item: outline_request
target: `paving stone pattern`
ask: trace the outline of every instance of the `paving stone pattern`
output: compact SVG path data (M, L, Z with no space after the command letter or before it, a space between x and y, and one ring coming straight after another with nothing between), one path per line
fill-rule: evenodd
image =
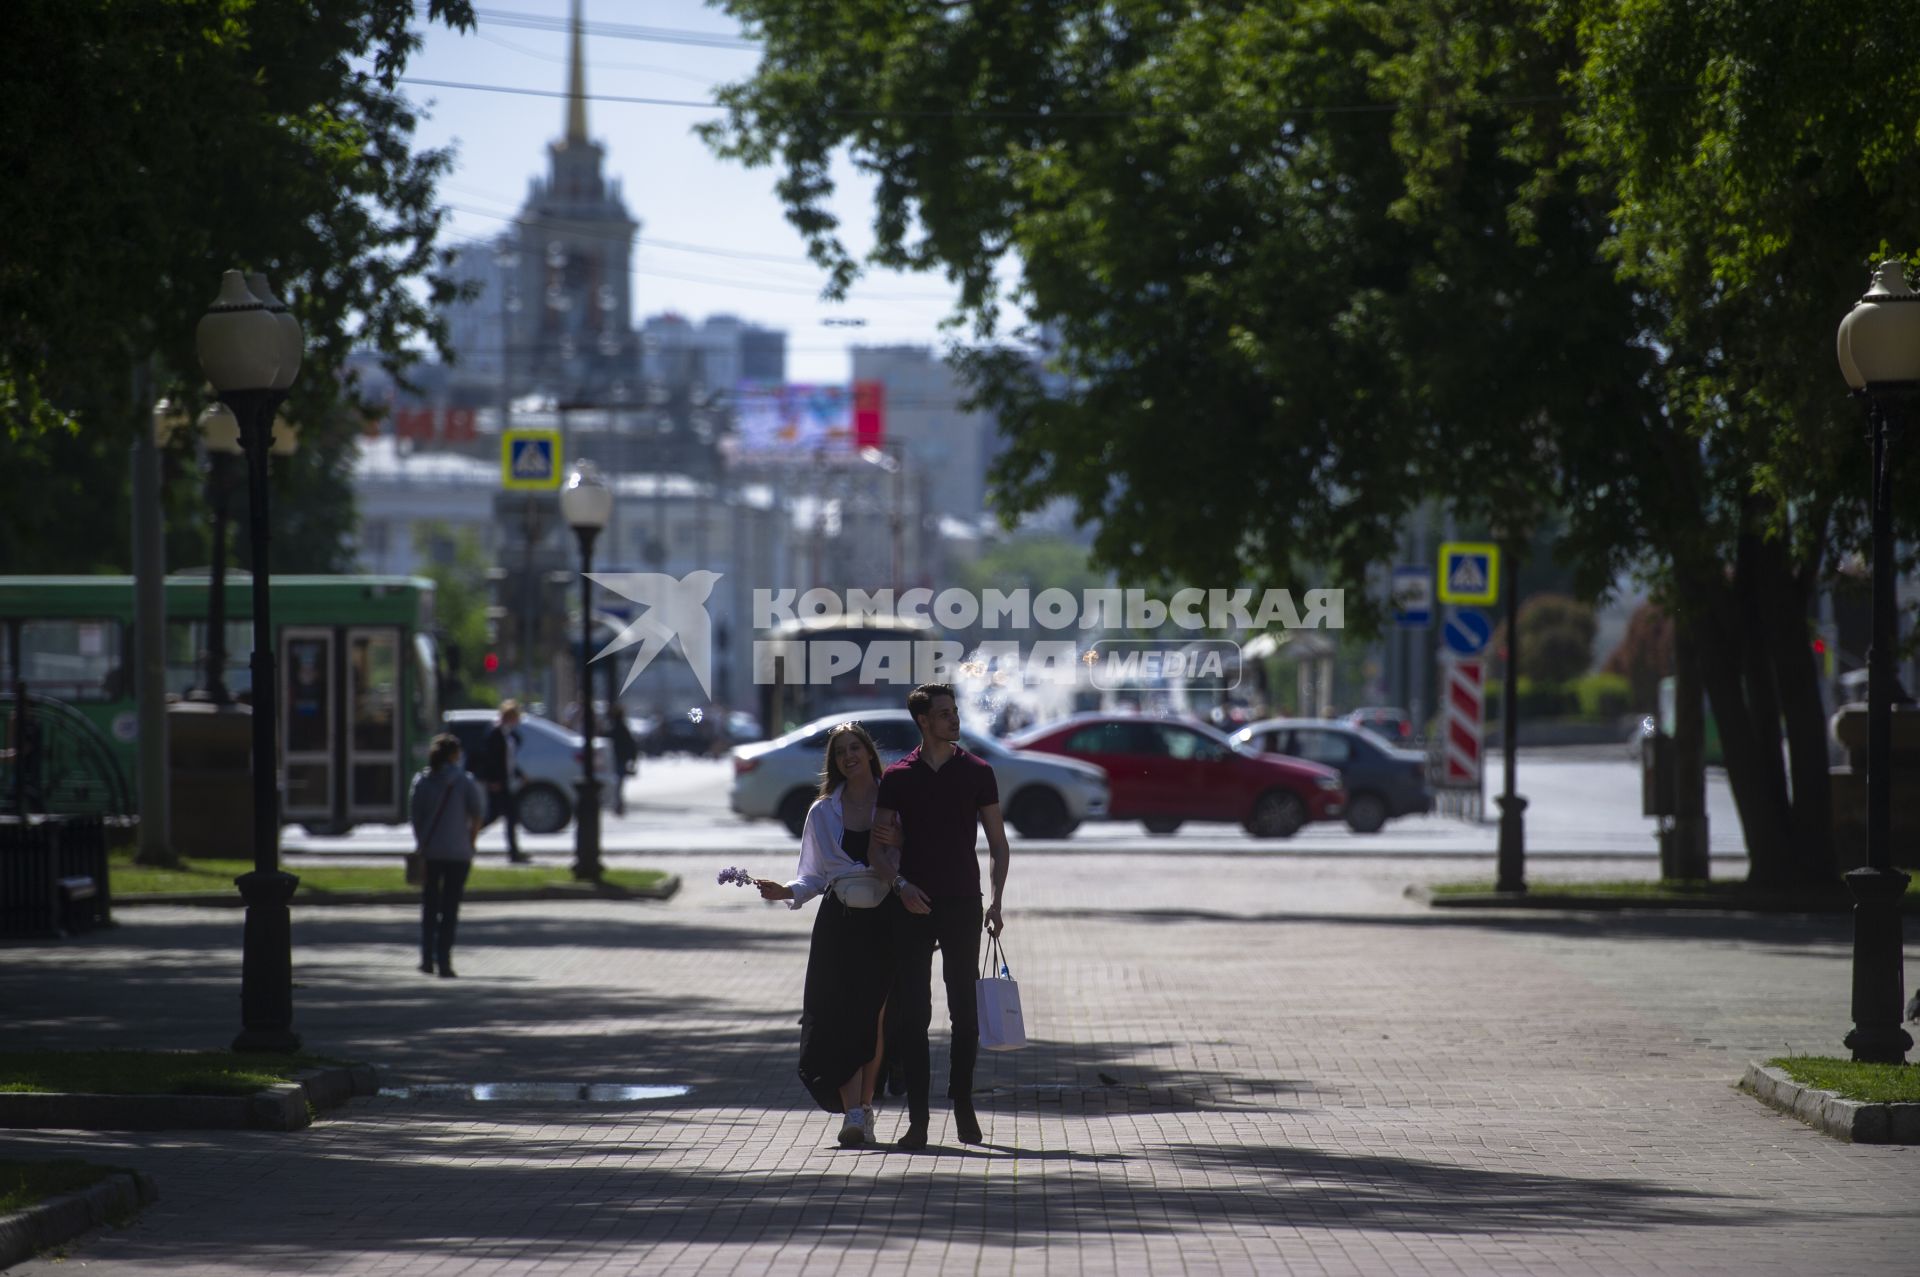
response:
M161 1198L128 1226L96 1233L15 1273L159 1274L1098 1273L1817 1273L1872 1266L1908 1272L1920 1246L1920 1150L1840 1145L1733 1089L1747 1059L1787 1051L1834 1053L1847 1027L1848 921L1726 916L1429 914L1385 888L1405 867L1303 860L1034 854L1016 861L1007 938L1035 1046L983 1058L979 1100L989 1146L961 1147L938 1110L929 1154L838 1150L834 1117L812 1110L792 1071L808 912L769 908L685 864L688 888L671 904L481 904L463 916L456 982L414 972L416 918L398 906L312 910L296 915L297 1022L311 1049L386 1065L392 1082L576 1081L690 1085L682 1100L602 1106L359 1099L303 1132L5 1133L0 1156L81 1154L152 1174ZM10 1043L217 1046L237 1028L239 912L164 908L127 913L119 930L65 944L0 949L0 1019Z

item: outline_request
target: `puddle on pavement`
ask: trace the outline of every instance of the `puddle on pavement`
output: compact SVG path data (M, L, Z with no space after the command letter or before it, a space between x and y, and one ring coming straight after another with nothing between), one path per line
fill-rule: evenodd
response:
M379 1096L407 1100L460 1100L482 1102L621 1104L680 1098L690 1094L691 1087L684 1085L641 1085L610 1083L537 1082L509 1082L505 1083L438 1083L381 1088Z

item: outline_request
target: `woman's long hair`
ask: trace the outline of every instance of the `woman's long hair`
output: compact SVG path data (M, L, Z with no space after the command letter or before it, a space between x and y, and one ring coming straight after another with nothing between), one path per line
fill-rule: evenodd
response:
M868 766L873 777L877 782L882 773L878 752L871 737L865 728L857 722L847 722L834 727L828 735L821 784L817 793L819 799L827 798L846 782L834 762L834 753L837 742L845 734L855 735L863 744L868 754Z

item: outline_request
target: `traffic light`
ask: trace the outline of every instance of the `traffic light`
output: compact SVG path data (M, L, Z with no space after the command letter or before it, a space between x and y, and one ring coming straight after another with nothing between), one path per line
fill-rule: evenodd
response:
M487 651L483 658L483 670L490 675L495 674L500 668L500 659L497 653L493 651Z

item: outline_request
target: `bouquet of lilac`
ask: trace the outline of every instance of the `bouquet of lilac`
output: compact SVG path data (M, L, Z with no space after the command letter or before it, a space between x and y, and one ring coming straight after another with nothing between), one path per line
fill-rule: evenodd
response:
M726 885L753 886L755 881L751 874L743 868L731 867L721 870L717 876L718 885Z

